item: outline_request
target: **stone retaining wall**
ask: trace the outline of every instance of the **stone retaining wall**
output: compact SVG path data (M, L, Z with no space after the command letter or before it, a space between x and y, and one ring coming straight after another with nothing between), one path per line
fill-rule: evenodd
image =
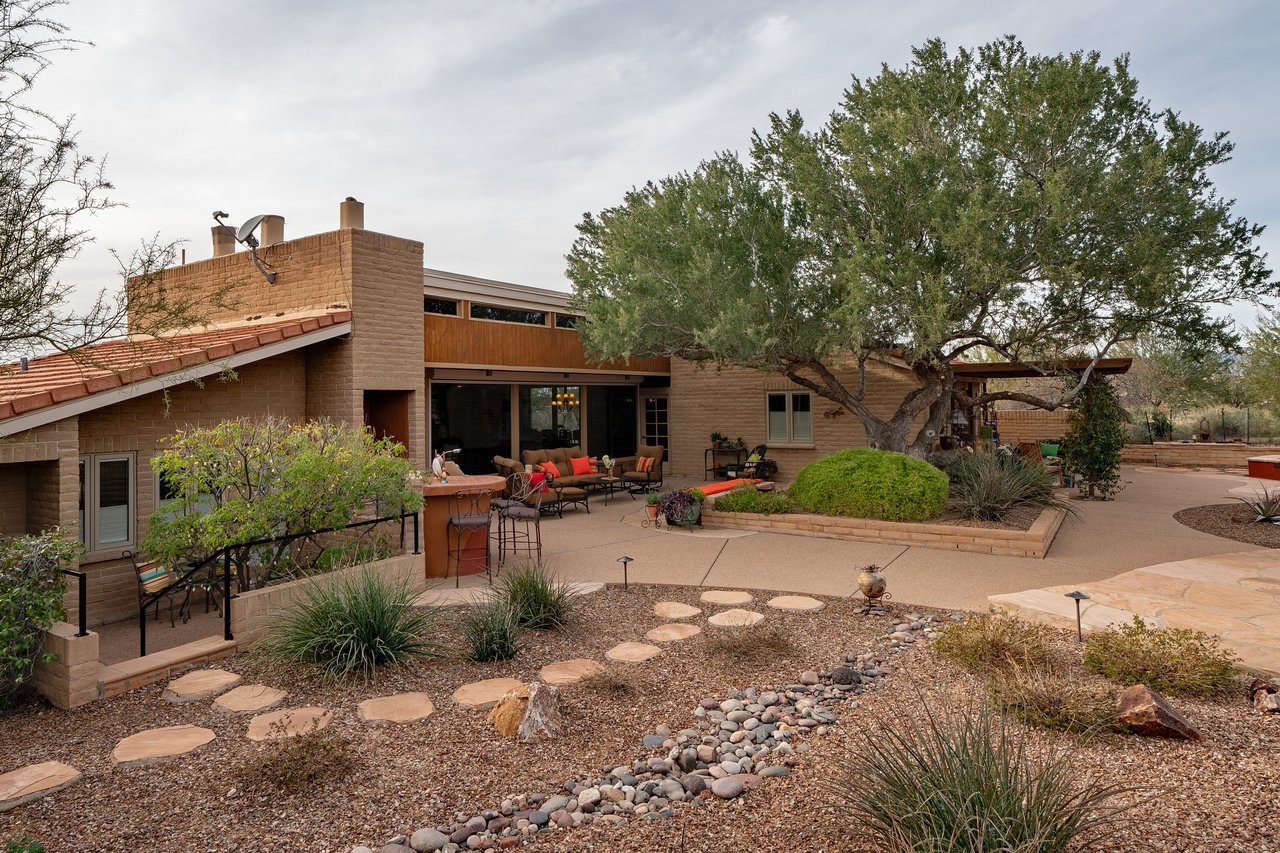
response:
M1175 467L1226 467L1243 469L1247 467L1247 459L1251 457L1280 454L1280 446L1270 445L1250 445L1230 443L1197 443L1160 442L1153 444L1136 444L1126 446L1122 451L1122 461L1126 463Z
M1044 558L1065 516L1061 509L1045 509L1029 530L991 529L939 524L891 522L869 519L847 518L800 513L772 514L716 512L712 506L705 506L702 517L704 526L745 529L848 540L898 544L944 550L968 551L995 555Z

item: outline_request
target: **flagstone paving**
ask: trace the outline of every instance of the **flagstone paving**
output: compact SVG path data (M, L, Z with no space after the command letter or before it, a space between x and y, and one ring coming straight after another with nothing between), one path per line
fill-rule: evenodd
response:
M700 600L705 603L716 605L743 605L752 603L754 597L749 593L744 591L724 590L709 590L701 593Z
M824 602L808 596L796 595L784 595L771 598L766 604L771 608L795 612L816 612L822 610L825 606Z
M250 740L261 741L281 739L324 729L328 726L332 718L331 711L317 706L303 706L256 715L250 722L246 735Z
M710 624L720 627L749 627L757 624L764 620L764 614L739 608L734 608L711 615L708 620Z
M510 678L493 678L470 683L459 687L453 694L453 700L464 707L479 710L484 710L494 705L507 693L511 691L527 690L526 684L516 679Z
M576 683L604 670L604 666L600 662L589 659L572 659L552 663L542 667L539 674L544 683L555 686L563 686Z
M684 623L668 623L649 630L645 635L646 639L656 642L672 642L687 639L700 633L702 629L695 625Z
M1081 605L1081 623L1087 631L1132 621L1135 614L1154 626L1188 628L1222 636L1223 645L1237 653L1246 667L1272 674L1280 673L1280 553L1275 549L1263 549L1215 555L1154 565L1084 584L1056 586L988 597L992 608L1067 628L1076 626L1075 602L1064 595L1077 589L1090 597Z
M361 720L371 724L404 723L419 721L431 716L435 710L434 705L426 693L418 692L410 692L371 699L360 702L358 706L358 714Z
M82 775L75 767L56 761L49 761L27 766L0 775L0 813L4 812L64 789L80 781Z
M168 760L187 753L213 740L216 734L209 729L192 725L180 725L142 731L118 741L112 753L113 762L119 766L150 764Z
M654 611L656 616L666 619L681 619L694 617L702 613L702 609L682 603L671 601L663 601L655 604Z
M612 661L630 663L639 663L649 660L662 652L658 646L637 642L623 642L606 651L606 658Z
M163 694L165 700L178 704L200 701L217 696L235 686L242 680L239 674L220 669L204 669L190 672L169 682Z
M217 709L234 713L255 713L267 710L281 703L288 695L287 691L261 684L239 686L217 697L213 704Z

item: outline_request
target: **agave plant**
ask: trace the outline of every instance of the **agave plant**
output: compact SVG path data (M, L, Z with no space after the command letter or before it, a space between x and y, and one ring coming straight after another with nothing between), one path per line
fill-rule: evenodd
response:
M1274 524L1280 524L1280 488L1273 492L1264 488L1261 492L1255 492L1253 499L1240 497L1235 498L1250 508L1255 514L1255 522L1266 522Z

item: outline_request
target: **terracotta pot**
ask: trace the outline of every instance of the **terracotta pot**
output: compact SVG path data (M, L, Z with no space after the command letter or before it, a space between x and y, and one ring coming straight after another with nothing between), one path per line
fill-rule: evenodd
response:
M866 598L870 600L875 600L880 598L884 595L887 585L884 577L876 566L868 566L861 569L858 579L859 588Z
M646 504L646 511L650 519L656 519L658 514L658 504Z

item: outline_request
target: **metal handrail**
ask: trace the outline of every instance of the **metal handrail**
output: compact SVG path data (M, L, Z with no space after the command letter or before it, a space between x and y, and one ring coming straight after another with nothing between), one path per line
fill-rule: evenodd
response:
M223 602L224 640L231 642L234 638L231 627L231 600L235 597L231 593L231 554L236 549L280 542L287 542L306 537L399 520L401 524L401 543L404 539L404 523L406 518L412 518L414 554L421 554L418 512L405 512L400 514L358 521L342 526L318 529L277 537L265 538L237 543L223 547L190 566L172 586L143 598L139 611L140 656L146 656L146 611L148 607L204 569L221 555L223 559ZM81 575L80 584L81 603L80 607L81 637L85 632L85 615L86 587L83 573L62 570Z
M77 637L84 637L88 635L87 626L87 572L63 568L57 570L64 574L76 577L78 588L78 630Z

